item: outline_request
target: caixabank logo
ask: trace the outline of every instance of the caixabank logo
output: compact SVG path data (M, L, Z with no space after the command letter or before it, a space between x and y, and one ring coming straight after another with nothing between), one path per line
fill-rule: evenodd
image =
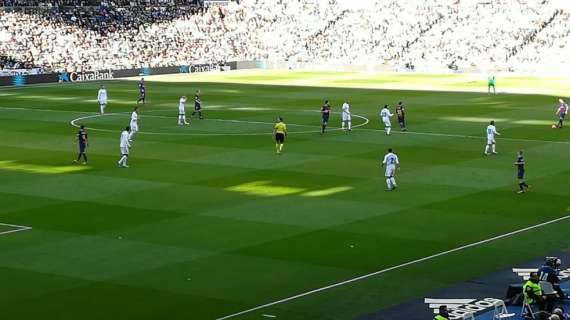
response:
M449 319L453 320L456 319L464 319L468 314L478 315L493 310L497 304L501 304L502 300L494 298L485 298L481 299L467 298L462 299L450 298L437 299L431 298L425 298L424 303L428 305L433 312L433 314L437 314L441 305L446 305L449 312Z
M61 72L59 75L59 83L70 82L79 82L90 81L109 80L113 80L114 78L113 72L110 70L106 71L82 72Z
M22 74L17 74L13 76L13 85L16 86L25 86L26 84L26 75Z

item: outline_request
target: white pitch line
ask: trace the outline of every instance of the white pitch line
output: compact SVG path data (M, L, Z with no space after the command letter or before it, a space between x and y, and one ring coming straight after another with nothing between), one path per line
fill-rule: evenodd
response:
M19 232L31 230L32 228L33 227L17 225L4 223L0 223L0 225L15 228L14 230L11 230L0 232L0 235L2 235Z
M535 229L564 220L569 219L570 215L567 215L562 217L538 224L520 229L510 232L473 243L465 245L411 261L377 271L326 286L308 291L276 301L268 303L222 317L217 318L214 320L224 320L233 318L269 307L287 302L327 290L362 280L378 275L386 273L412 265L444 256L453 253L484 244L508 237L531 230Z

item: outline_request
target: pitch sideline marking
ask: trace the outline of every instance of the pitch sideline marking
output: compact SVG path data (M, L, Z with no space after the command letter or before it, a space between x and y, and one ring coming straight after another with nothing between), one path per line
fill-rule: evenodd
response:
M0 232L0 235L2 235L19 232L31 230L32 228L33 227L17 225L4 223L0 223L1 226L6 226L11 227L16 229Z
M453 253L505 238L531 230L535 229L564 220L569 219L570 215L568 215L531 226L520 229L500 235L469 244L458 247L438 253L394 266L343 281L308 291L279 300L261 305L242 311L225 316L214 319L216 320L225 320L256 311L272 306L280 304L327 290L369 278L378 275L419 263L427 261Z

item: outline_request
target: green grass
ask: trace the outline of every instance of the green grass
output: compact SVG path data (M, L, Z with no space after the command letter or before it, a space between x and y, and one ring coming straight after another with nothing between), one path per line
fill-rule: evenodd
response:
M116 81L107 83L111 100L107 111L117 114L77 121L89 127L89 165L67 170L75 156L73 119L95 115L98 83L0 90L0 222L31 226L33 230L0 236L0 305L4 317L22 319L211 319L563 216L568 214L567 190L570 131L551 129L557 99L551 96L502 94L494 96L473 92L409 91L330 87L315 80L317 73L284 74L276 79L264 73L231 74L227 84L219 75L204 75L186 82L147 82L150 104L141 108L141 132L134 141L129 169L117 169L119 134L137 97L136 82ZM570 245L566 235L570 222L565 221L258 311L235 319L261 319L264 313L278 315L280 319L350 319L467 279L503 268ZM353 104L354 124L370 122L349 134L339 131L318 135L320 117L317 111L325 98L331 100L336 112L347 96ZM396 133L386 138L377 118L378 105L402 100L407 104L411 134ZM182 93L190 96L198 86L202 91L207 121L194 120L192 127L176 127L177 100ZM398 192L386 192L379 161L389 146L395 149L402 161ZM517 195L513 162L519 149L525 149L529 184L533 185L532 193ZM283 115L291 131L283 156L275 156L271 133L273 120ZM498 119L498 156L484 158L484 128L489 120ZM343 81L364 75L336 74L336 81ZM338 114L332 115L331 127L339 127ZM373 75L364 84L382 80L381 76ZM456 89L461 84L440 85L442 89ZM335 75L327 72L323 76L332 81ZM398 79L402 86L412 79ZM278 82L283 79L292 82L290 86ZM321 192L338 187L337 193ZM454 77L438 77L451 83ZM250 83L251 78L268 84Z

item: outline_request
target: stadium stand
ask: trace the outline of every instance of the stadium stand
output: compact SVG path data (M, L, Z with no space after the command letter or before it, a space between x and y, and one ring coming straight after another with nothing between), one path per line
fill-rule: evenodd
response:
M197 0L37 1L0 0L0 56L13 63L3 63L4 68L12 66L36 66L51 71L90 71L106 69L171 66L193 63L210 63L233 60L289 61L311 63L365 64L370 63L385 64L397 69L411 69L425 71L465 70L534 72L548 70L556 71L568 63L568 55L560 54L567 50L570 41L569 14L560 8L559 2L543 0L452 1L448 0L370 1L366 7L343 7L335 0L309 0L289 1L259 0L231 1L226 5L205 6Z

